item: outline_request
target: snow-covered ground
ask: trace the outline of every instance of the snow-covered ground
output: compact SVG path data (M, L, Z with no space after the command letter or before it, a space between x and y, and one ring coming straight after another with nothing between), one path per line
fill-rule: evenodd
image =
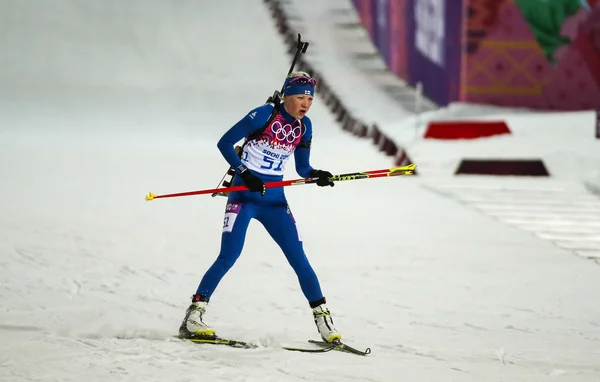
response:
M563 135L580 117L552 115L537 127L518 129L523 141L540 142L549 153L553 144L578 141L561 153L570 172L554 171L561 162L550 163L551 179L529 179L451 176L452 162L470 143L505 153L507 137L467 143L413 141L414 161L423 168L419 176L338 183L335 188L293 187L286 191L309 257L318 274L336 324L349 343L373 351L367 358L342 353L304 354L280 350L279 345L304 345L317 335L311 312L283 255L259 224L251 224L244 253L214 294L206 320L224 336L261 343L260 349L245 350L187 344L172 338L201 277L218 253L225 198L203 196L144 201L144 194L196 190L215 186L227 167L216 148L216 140L230 126L279 87L290 61L262 1L180 2L177 6L157 0L87 2L83 0L28 1L6 0L0 18L0 179L0 381L396 381L596 381L600 379L600 306L597 302L600 266L585 258L596 255L600 225L599 200L582 185L598 162L597 142L585 140L581 131ZM317 99L310 113L315 127L312 163L336 173L389 167L391 159L375 151L371 144L343 132ZM580 238L587 245L564 246ZM290 165L288 178L297 178Z

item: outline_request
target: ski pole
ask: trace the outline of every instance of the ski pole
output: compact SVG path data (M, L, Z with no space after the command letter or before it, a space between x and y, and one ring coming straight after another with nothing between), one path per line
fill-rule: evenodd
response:
M374 170L350 173L335 175L329 178L330 181L335 182L374 178L408 175L414 174L416 164L408 164L410 165L378 170ZM209 194L217 192L235 192L248 190L248 187L244 185L230 187L210 189L169 194L156 195L151 192L145 197L146 201L163 198L179 197L196 195ZM299 179L278 181L265 183L265 188L285 187L298 185L313 184L317 182L319 178L301 178Z

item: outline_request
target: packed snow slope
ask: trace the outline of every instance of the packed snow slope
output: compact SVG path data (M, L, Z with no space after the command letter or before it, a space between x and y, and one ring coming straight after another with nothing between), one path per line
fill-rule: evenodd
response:
M141 0L92 2L81 0L26 1L4 0L0 18L0 305L0 381L292 381L317 379L321 381L597 381L600 377L600 308L595 291L600 288L599 266L571 251L467 206L451 195L494 196L508 190L538 190L537 201L559 192L583 193L578 183L559 179L544 180L408 177L341 182L333 188L292 187L286 191L309 257L319 277L337 326L349 344L374 351L367 358L336 352L318 355L283 351L279 345L308 345L305 340L317 337L310 309L286 260L259 223L251 224L243 255L215 292L206 319L222 336L260 343L260 349L246 350L188 344L172 338L202 275L218 254L225 199L202 196L144 201L144 195L196 190L215 186L228 167L216 148L216 140L233 124L280 86L290 61L261 0L214 2ZM312 165L337 173L386 168L391 160L373 150L371 144L343 133L317 99L310 113L314 126ZM297 177L291 164L286 178ZM507 202L499 197L490 203Z

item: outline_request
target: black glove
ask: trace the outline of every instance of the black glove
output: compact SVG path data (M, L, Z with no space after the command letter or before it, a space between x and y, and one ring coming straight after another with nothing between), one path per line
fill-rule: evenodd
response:
M245 184L251 192L260 192L263 197L266 192L266 187L261 179L256 176L247 168L243 165L238 167L240 175Z
M328 179L334 176L330 173L330 172L322 170L312 170L310 173L310 177L313 178L318 178L316 184L321 187L327 186L331 186L332 187L336 184L332 181Z

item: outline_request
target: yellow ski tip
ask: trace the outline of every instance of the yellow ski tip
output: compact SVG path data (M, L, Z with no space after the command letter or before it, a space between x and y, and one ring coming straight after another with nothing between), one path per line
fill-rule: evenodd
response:
M390 171L389 176L400 175L413 175L416 167L416 164L408 164L408 165L397 167L391 168Z
M415 170L416 166L416 164L409 164L407 165L398 167L390 168L391 172L398 171L411 171Z
M149 194L145 196L145 200L148 201L152 200L154 199L156 195L151 192L149 192Z

